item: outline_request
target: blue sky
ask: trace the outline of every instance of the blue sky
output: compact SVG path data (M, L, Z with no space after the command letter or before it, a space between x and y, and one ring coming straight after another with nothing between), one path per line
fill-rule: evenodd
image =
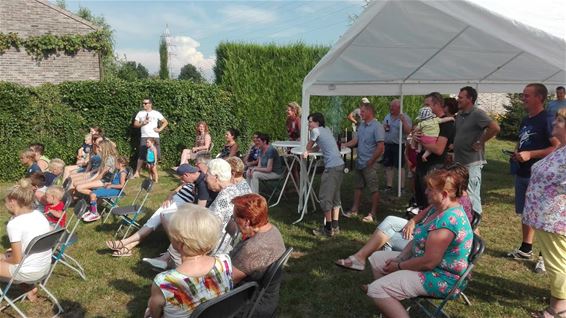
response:
M300 1L289 0L253 1L192 1L106 0L66 0L67 9L76 12L80 6L88 8L96 15L104 17L114 30L115 49L121 58L142 63L153 73L157 72L159 64L158 48L160 38L168 24L171 39L173 56L170 61L172 73L176 74L183 65L190 63L196 66L210 79L212 75L212 68L215 62L215 50L220 41L239 41L259 43L274 43L283 44L301 42L309 44L332 45L345 32L352 22L352 18L363 10L364 0L353 0L331 1L322 0ZM539 0L535 2L531 0L468 0L501 14L551 33L562 38L566 38L566 9L563 0Z
M76 12L80 6L88 8L96 15L102 15L114 30L115 47L120 56L144 64L152 73L157 71L159 63L158 54L159 40L167 25L172 38L172 71L176 74L183 64L191 63L210 75L215 58L215 50L220 41L241 41L259 43L295 43L300 41L311 44L332 45L351 23L351 16L358 14L363 10L364 0L334 1L100 1L78 1L66 0L67 10Z

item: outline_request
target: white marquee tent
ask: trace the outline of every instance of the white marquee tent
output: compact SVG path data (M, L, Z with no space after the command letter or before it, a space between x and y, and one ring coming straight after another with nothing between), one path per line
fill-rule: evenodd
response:
M469 85L476 88L480 93L491 92L496 93L521 92L526 83L534 82L544 83L551 88L566 83L566 40L491 11L486 8L464 0L378 0L371 2L355 22L304 79L302 97L302 122L301 139L304 146L307 141L307 119L310 96L388 96L423 95L433 91L444 93L457 93L461 87ZM533 11L542 9L533 3ZM301 176L301 188L307 181ZM558 26L565 28L565 21ZM561 4L557 9L565 11Z

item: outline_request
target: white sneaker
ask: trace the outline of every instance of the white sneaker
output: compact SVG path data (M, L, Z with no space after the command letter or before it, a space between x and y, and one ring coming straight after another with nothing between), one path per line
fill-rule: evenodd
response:
M82 215L81 219L84 220L89 217L92 213L93 212L88 211L86 212Z
M158 269L165 270L167 269L167 262L162 260L158 258L143 258L142 261L148 264L153 267Z
M537 273L541 274L546 272L544 260L542 256L539 256L537 263L536 263L534 271Z
M100 214L91 212L89 215L83 218L83 221L88 223L96 221L100 219L101 218Z

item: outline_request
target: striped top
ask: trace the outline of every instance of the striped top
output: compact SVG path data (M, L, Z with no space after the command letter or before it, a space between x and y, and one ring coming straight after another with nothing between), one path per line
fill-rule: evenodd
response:
M179 199L186 203L194 203L195 201L195 186L192 182L188 184L184 184L182 187L175 195Z
M213 267L206 275L199 277L193 277L187 276L179 272L175 269L163 272L159 274L155 277L154 282L160 289L165 299L165 304L163 309L164 317L170 317L174 318L181 317L188 317L197 306L209 300L219 296L231 290L233 286L232 277L232 266L231 261L228 255L222 254L215 256L216 261Z

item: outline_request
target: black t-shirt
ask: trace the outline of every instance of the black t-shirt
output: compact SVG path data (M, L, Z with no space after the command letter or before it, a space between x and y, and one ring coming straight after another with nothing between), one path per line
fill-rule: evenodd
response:
M551 136L551 127L549 127L547 119L547 112L544 110L535 116L529 118L528 116L522 120L519 132L518 152L522 151L539 150L547 148L551 146L550 140ZM521 177L529 178L531 174L531 166L542 158L533 158L528 161L522 163L518 163L518 167L516 174Z
M422 156L426 150L424 147L422 152L417 156L417 162L416 169L421 172L427 172L432 167L443 165L445 161L446 155L449 149L449 146L453 144L455 132L455 125L453 121L443 123L439 124L440 131L438 136L447 138L447 143L443 152L440 156L433 153L431 153L426 162L422 162Z

